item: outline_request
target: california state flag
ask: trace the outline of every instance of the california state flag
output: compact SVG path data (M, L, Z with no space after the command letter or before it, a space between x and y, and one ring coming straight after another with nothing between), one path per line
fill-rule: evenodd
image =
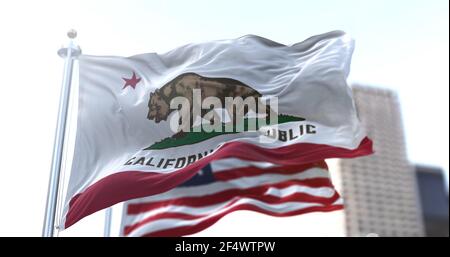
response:
M237 158L249 161L263 161L281 165L295 165L314 162L329 158L351 158L372 153L372 144L360 126L350 90L346 83L354 44L353 40L343 32L336 31L312 37L300 43L288 46L261 37L250 35L230 40L224 40L185 45L164 54L149 53L128 57L94 56L83 55L79 59L79 91L77 129L72 168L60 228L66 228L88 215L119 202L165 192L188 180L211 161L227 158Z

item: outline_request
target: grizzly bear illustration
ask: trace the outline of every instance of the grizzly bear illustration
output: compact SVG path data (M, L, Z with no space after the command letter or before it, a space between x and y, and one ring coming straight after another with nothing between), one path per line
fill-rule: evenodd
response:
M259 92L237 80L229 78L214 78L204 77L195 73L184 73L167 83L162 87L151 93L148 104L149 111L147 117L149 120L153 120L157 123L163 120L166 121L169 115L174 111L179 111L170 107L170 101L174 98L180 96L187 98L190 105L189 113L185 115L180 114L180 125L181 119L190 118L190 128L180 128L181 131L173 136L178 137L185 135L182 132L192 128L195 118L192 111L193 105L193 89L200 89L201 95L201 101L208 97L213 96L219 98L223 108L225 108L225 97L241 97L244 99L251 97L255 99L256 109L266 105L261 105L260 97L262 96ZM233 119L234 124L236 124L236 113L240 111L247 115L249 110L247 105L242 104L242 106L236 106L231 110L227 110ZM272 115L277 115L268 105L260 112L265 112L268 118ZM202 118L211 110L202 109L200 114ZM211 123L214 121L211 118ZM187 115L189 117L183 117Z

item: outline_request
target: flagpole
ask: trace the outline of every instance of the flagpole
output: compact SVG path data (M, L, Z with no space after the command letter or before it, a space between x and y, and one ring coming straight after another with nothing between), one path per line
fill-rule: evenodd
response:
M48 191L45 215L42 236L45 237L53 237L54 231L56 208L58 196L58 191L61 169L62 157L67 117L68 107L72 77L74 59L82 53L80 47L75 44L73 40L75 39L77 34L75 30L70 30L67 34L70 40L67 46L62 48L58 52L59 56L65 59L64 73L60 97L56 130L54 142L53 154L51 168Z
M104 232L104 237L110 237L111 228L112 212L112 207L110 207L105 210L105 215Z

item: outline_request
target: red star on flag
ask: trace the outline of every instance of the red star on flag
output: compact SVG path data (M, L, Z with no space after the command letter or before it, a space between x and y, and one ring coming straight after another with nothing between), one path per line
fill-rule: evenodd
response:
M131 86L134 90L136 86L141 80L141 78L136 77L136 75L134 71L132 77L128 79L126 78L122 78L125 82L125 84L123 88L124 89L129 86Z

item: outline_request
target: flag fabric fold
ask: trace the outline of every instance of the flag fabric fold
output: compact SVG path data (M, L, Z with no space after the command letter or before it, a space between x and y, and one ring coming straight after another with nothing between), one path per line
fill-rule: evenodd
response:
M65 229L88 215L119 202L165 192L187 181L210 162L228 158L237 158L248 161L262 161L280 165L299 165L316 162L329 158L352 158L372 154L372 142L367 137L358 120L350 89L346 83L355 42L347 35L339 30L309 38L303 42L288 46L257 36L250 35L230 40L223 40L185 45L164 54L149 53L130 57L96 56L82 55L79 59L79 91L77 128L73 161L60 228ZM275 98L277 105L266 105L267 116L259 116L259 110L237 105L231 110L225 103L229 97L241 97L255 101L258 109L264 99L269 103ZM241 123L243 130L226 130L227 124L235 122L231 111L242 111L245 115ZM190 106L186 109L171 107L172 102L180 97ZM212 96L224 106L211 105ZM265 123L270 117L277 117L276 123ZM217 118L219 126L211 130L213 123ZM183 129L174 130L174 123ZM189 116L184 116L186 111L192 111ZM201 107L198 113L194 111L197 107Z
M250 162L237 159L223 159L209 164L188 181L173 189L164 193L144 198L127 201L124 206L121 231L121 236L182 236L199 232L207 228L229 213L240 210L248 210L278 217L290 216L319 211L325 212L343 209L342 200L332 185L325 161L321 161L314 163L298 165L276 165L265 162Z

